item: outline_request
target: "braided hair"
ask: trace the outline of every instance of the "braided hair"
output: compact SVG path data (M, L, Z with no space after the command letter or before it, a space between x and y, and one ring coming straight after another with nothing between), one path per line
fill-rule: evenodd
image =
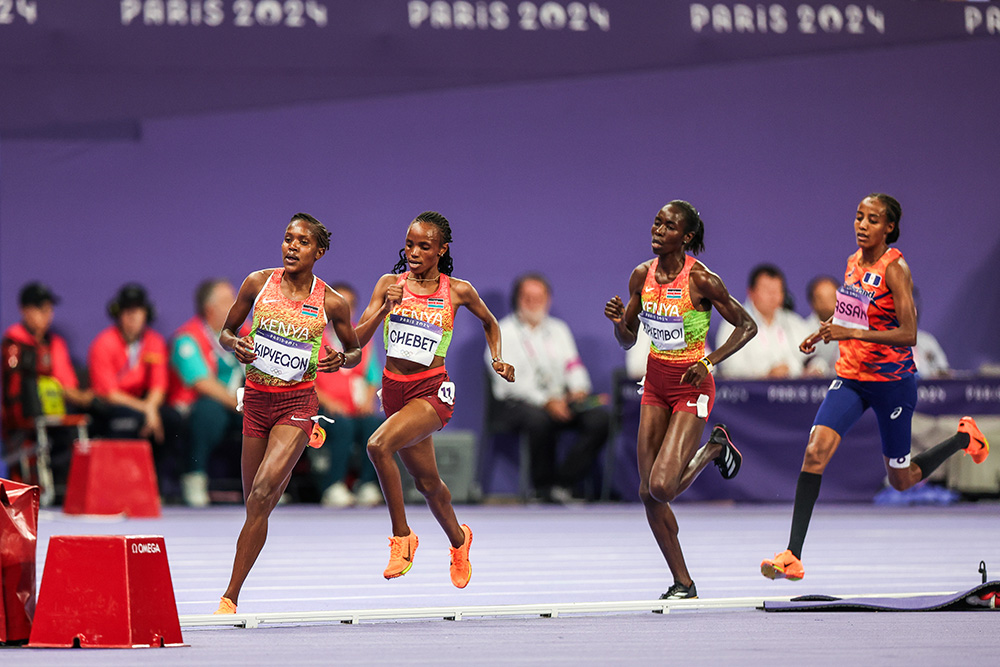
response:
M322 223L312 216L308 214L299 212L291 217L290 224L297 220L306 223L315 237L319 247L325 250L329 250L330 246L330 240L331 236L329 231Z
M891 244L897 241L900 235L900 224L902 213L900 203L893 197L884 193L870 193L867 198L872 198L877 200L881 203L886 206L886 215L888 222L894 223L894 229L887 235L886 240L887 245Z
M434 211L425 211L417 216L411 224L418 222L422 222L435 225L441 234L440 244L451 244L452 236L449 222L441 213ZM451 276L453 269L453 261L449 249L439 258L438 267L440 273ZM405 253L405 248L399 250L399 259L392 269L392 273L401 273L406 270L407 264Z

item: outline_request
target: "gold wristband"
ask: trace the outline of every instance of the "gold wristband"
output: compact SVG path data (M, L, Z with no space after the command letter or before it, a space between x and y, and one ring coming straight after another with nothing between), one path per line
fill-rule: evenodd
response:
M700 359L699 362L703 364L709 373L710 374L714 374L714 365L707 356Z

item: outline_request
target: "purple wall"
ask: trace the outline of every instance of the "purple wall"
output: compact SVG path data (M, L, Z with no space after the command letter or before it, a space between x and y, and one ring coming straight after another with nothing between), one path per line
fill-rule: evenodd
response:
M609 389L611 369L623 363L602 313L604 300L625 290L630 269L648 257L649 222L668 199L687 198L700 208L707 225L705 261L742 299L747 272L759 261L773 261L786 270L801 312L805 308L804 283L817 272L839 274L853 246L852 221L857 201L873 189L899 197L904 209L900 246L909 261L923 298L921 325L937 334L957 368L1000 358L994 338L1000 295L989 269L1000 259L1000 96L996 84L1000 55L997 42L944 44L525 85L514 85L145 122L140 142L3 141L0 145L0 320L4 327L17 319L16 292L27 279L43 279L63 297L56 322L81 360L92 337L108 323L103 306L122 282L137 279L148 286L161 314L156 327L166 335L190 315L193 288L204 276L225 275L237 282L253 269L278 265L281 233L292 212L313 213L333 230L335 242L317 272L326 280L347 279L367 294L377 277L392 266L409 220L422 209L437 208L453 221L456 276L471 280L500 317L512 278L523 270L543 270L553 278L557 314L570 322L599 389ZM475 319L464 313L458 320L450 369L460 389L456 426L476 428L480 419L482 334Z

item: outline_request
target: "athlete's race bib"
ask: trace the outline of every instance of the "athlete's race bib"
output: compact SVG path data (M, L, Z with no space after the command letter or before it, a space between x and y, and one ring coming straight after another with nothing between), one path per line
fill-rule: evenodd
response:
M387 356L412 361L425 366L430 366L434 359L436 351L441 341L443 333L443 328L414 318L396 314L390 314L387 326Z
M832 323L847 328L869 330L868 309L871 298L866 292L854 286L845 285L838 288L836 305Z
M653 345L657 350L664 351L682 349L687 346L685 341L683 316L668 316L642 311L639 314L639 318L651 340Z
M308 342L301 342L292 340L259 328L254 334L254 351L257 356L250 365L263 372L285 381L301 381L309 365L312 353L312 345Z

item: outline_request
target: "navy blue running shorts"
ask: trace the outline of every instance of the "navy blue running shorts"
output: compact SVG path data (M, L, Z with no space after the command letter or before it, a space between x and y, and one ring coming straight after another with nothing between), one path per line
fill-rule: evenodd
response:
M872 408L878 421L883 453L895 467L908 467L911 444L911 422L917 399L917 389L915 377L911 376L900 380L877 382L865 382L838 377L832 382L824 400L817 412L813 425L827 426L843 437L858 420L866 409Z

